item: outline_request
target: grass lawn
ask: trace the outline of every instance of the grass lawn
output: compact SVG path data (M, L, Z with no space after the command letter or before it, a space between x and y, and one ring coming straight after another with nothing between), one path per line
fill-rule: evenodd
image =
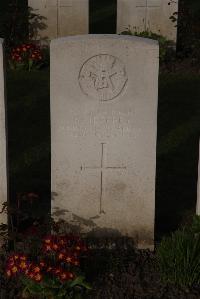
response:
M157 162L156 205L156 232L157 238L175 228L195 210L196 198L196 189L198 154L198 143L200 127L200 77L196 75L172 74L160 75L159 90L158 127ZM44 205L45 209L40 208L46 213L50 206L50 120L49 85L49 70L41 70L43 71L25 72L8 72L6 82L7 86L8 118L8 144L10 191L11 200L15 200L17 192L36 192L40 194L41 205Z

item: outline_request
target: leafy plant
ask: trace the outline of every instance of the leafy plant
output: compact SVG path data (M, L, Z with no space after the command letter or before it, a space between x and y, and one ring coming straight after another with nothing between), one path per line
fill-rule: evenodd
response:
M1 212L7 212L10 225L1 224L0 229L1 238L3 237L5 243L2 247L0 263L1 295L5 293L6 298L54 299L59 298L81 299L90 288L85 279L80 267L80 261L86 257L87 248L84 242L77 236L64 232L63 221L55 221L48 216L46 220L36 219L33 214L28 213L27 209L33 206L34 202L38 202L39 196L32 192L18 194L16 205L5 203ZM20 222L29 219L29 226L24 229L20 227Z
M200 217L199 215L195 215L193 218L191 225L187 225L189 226L185 228L189 230L189 232L190 232L194 234L200 234Z
M82 276L79 267L81 254L86 251L86 246L80 238L72 235L65 235L61 236L55 235L49 235L42 240L39 250L35 255L30 256L18 253L13 253L7 258L6 267L6 273L8 277L18 279L23 284L22 298L31 298L35 296L39 299L74 298L80 298L80 294L91 287L85 282L84 276Z
M13 48L12 49L8 59L10 69L17 70L26 70L30 71L34 69L40 69L43 64L43 57L42 52L39 46L37 46L34 44L26 43Z
M168 39L161 35L159 35L157 34L147 30L145 31L139 32L133 28L133 30L132 31L130 26L126 30L121 33L121 34L126 35L131 35L145 38L149 38L155 40L157 40L159 43L159 51L160 62L162 63L166 62L164 63L170 62L174 57L175 59L175 45L173 41L167 40Z
M157 252L158 263L161 274L164 281L176 284L180 286L190 287L196 284L200 284L200 217L196 216L193 221L192 225L181 229L171 234L171 236L163 238Z

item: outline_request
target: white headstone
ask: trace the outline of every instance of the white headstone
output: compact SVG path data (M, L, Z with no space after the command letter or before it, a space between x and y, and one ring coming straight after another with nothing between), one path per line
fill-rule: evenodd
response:
M3 41L4 40L0 39L0 211L2 211L2 204L7 201L7 178L6 157L6 139L5 114L5 106L4 85L4 81L3 60ZM7 218L6 213L0 213L0 224L3 223L7 223Z
M126 28L130 26L131 30L139 32L144 31L150 31L154 33L160 34L164 36L170 40L176 41L177 33L176 23L172 22L170 18L173 14L173 13L178 12L178 0L118 0L117 15L117 32L120 33L126 30Z
M103 234L107 233L133 237L138 246L152 248L154 236L155 182L156 156L157 103L158 81L158 63L159 51L157 42L151 40L128 36L110 35L84 35L53 40L50 47L51 67L51 135L52 157L52 212L54 217L63 218L81 227L85 231L91 231L95 234Z
M200 142L199 144L199 157L198 172L198 176L197 191L197 204L196 211L197 215L200 215Z
M31 7L35 10L33 12L42 16L46 18L42 22L46 24L47 28L44 30L39 31L38 39L48 38L50 40L59 37L71 35L84 34L88 33L89 29L89 5L88 0L29 0L29 7Z

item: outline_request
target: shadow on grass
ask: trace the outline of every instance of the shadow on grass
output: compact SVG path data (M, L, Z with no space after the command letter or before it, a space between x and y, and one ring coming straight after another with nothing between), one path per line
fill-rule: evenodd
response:
M179 224L187 221L191 214L195 212L196 201L198 156L198 151L200 127L200 77L193 75L164 75L160 77L159 92L158 127L157 158L157 173L156 196L156 230L158 240L162 234L170 231L176 229Z
M42 210L44 204L45 210L50 208L50 124L50 114L49 91L49 71L41 71L25 72L7 72L7 79L8 123L8 149L10 197L11 201L16 200L17 193L22 192L34 192L39 194L41 199L40 202Z

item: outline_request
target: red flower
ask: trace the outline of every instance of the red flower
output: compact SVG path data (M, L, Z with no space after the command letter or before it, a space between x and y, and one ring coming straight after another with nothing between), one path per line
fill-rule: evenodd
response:
M40 268L44 268L46 266L44 262L42 261L38 264L42 267Z
M52 245L52 250L53 248L56 252L59 248L59 246L55 243L53 244Z
M73 259L71 256L67 256L65 260L67 263L72 263Z
M41 269L39 268L41 267L35 266L33 269L34 274L35 273L39 273Z
M58 259L61 260L63 260L65 256L63 253L59 253L58 255Z
M27 257L23 255L21 256L20 257L21 262L22 261L26 261L27 259Z
M63 281L72 280L76 277L75 276L72 272L62 272L60 275L60 279Z
M46 271L48 274L48 272L52 272L53 268L50 266L49 266Z
M43 246L43 250L44 252L48 252L52 250L52 244L51 243L49 244L44 244Z
M6 273L8 277L11 277L12 273L11 274L11 270L7 270Z
M8 257L7 261L6 272L8 276L14 275L18 273L25 272L28 267L27 260L26 256L18 254L11 255L13 256Z
M42 278L42 275L39 273L38 273L32 278L37 282L41 282Z

